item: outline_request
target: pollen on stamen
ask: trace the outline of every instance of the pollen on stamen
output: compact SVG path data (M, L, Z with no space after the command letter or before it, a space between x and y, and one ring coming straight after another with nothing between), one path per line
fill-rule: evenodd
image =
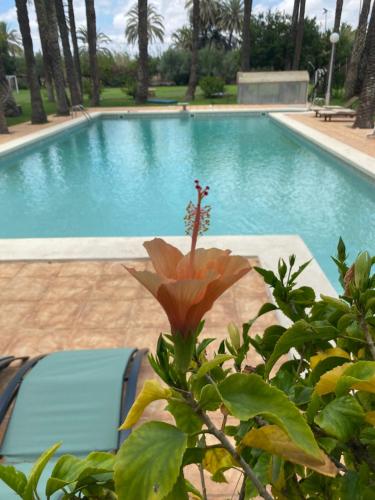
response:
M198 201L196 206L190 201L186 209L186 213L184 218L185 226L185 231L186 235L192 236L195 227L196 234L202 235L204 233L208 230L210 222L210 216L211 206L206 206L202 207L201 202L204 197L208 196L209 192L209 186L206 186L203 190L197 179L193 182L195 182L195 187L198 192ZM195 225L198 221L198 227ZM197 222L197 217L199 219Z

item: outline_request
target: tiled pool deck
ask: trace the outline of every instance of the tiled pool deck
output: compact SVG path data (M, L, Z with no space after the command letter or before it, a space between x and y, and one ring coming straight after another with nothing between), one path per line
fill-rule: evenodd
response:
M24 262L0 262L0 353L32 356L59 350L134 346L140 348L146 347L153 351L160 331L167 331L168 325L165 314L155 300L125 269L123 265L139 268L153 268L148 260L118 261ZM268 300L267 290L260 276L253 270L222 296L207 315L204 336L218 338L212 348L217 349L219 344L226 336L226 326L230 320L240 325L254 316L262 304ZM224 499L231 497L238 479L238 471L227 475L229 484L209 484L210 499ZM153 419L169 420L168 414L163 411L165 403L154 402L145 413L141 421ZM257 321L252 330L253 334L260 333L268 326L277 322L273 313L269 313ZM139 381L139 390L145 380L155 377L145 358ZM198 471L192 467L189 473L190 480L199 485ZM248 364L256 364L259 360L254 353L248 359ZM9 368L5 374L8 379L14 370ZM214 419L220 424L222 419L219 413ZM249 259L251 265L257 263L256 259Z

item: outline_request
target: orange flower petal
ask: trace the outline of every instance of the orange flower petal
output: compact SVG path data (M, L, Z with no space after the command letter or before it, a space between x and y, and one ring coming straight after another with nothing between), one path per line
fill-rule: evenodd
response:
M174 282L161 285L157 294L157 298L167 314L173 334L177 332L185 336L195 330L199 323L196 323L196 320L191 321L188 315L188 313L192 306L198 304L204 300L208 285L211 280L195 280L193 279Z
M226 269L223 275L213 280L208 284L205 297L200 303L192 306L188 313L190 321L195 322L199 322L203 317L212 307L217 298L221 295L237 281L248 272L250 271L251 267L246 258L235 256L230 256Z
M198 279L205 278L207 271L211 269L214 269L220 273L224 271L223 263L228 257L231 251L213 248L209 249L199 249L195 250L194 263L194 273L193 277ZM177 279L188 279L190 276L190 252L181 259L177 266Z
M159 288L163 283L168 282L168 280L156 274L149 271L138 271L132 268L129 268L125 266L129 273L133 275L142 285L150 291L155 298L157 298L157 293Z
M179 262L183 258L183 254L175 247L167 243L163 240L159 238L156 238L143 244L151 259L156 272L170 279L176 278L176 268Z

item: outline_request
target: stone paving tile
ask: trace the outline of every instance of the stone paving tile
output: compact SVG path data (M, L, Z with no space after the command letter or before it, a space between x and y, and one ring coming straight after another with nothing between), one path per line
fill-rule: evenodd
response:
M349 118L335 118L330 122L320 118L316 118L314 112L309 114L293 114L287 115L292 119L311 127L325 134L330 137L338 140L360 151L373 157L375 157L375 140L366 138L367 134L371 133L372 129L353 129L354 120Z
M154 352L159 333L168 331L168 320L158 303L124 268L123 264L133 267L152 269L148 260L121 262L38 262L0 263L0 354L5 355L32 356L59 350L88 349L134 346ZM219 344L227 336L227 324L232 320L239 325L255 315L261 304L268 300L268 293L261 278L255 271L251 272L222 296L206 316L206 325L201 338L217 338L207 349L209 357L218 350ZM209 474L205 474L210 500L222 500L231 499L234 492L238 492L238 471L227 473L228 484L219 484L211 482ZM173 422L172 417L164 411L165 402L155 402L148 407L139 423L155 419ZM272 312L257 320L251 334L261 334L265 328L276 322ZM139 391L146 379L156 378L146 358L143 363L138 385ZM188 478L199 487L199 471L193 465L188 471ZM251 350L247 360L248 365L256 365L261 359ZM1 377L0 386L4 386L5 380L15 372L13 368L6 371L7 377ZM219 423L222 417L219 412L212 418ZM250 259L251 264L256 264L256 259ZM239 496L234 494L233 499Z

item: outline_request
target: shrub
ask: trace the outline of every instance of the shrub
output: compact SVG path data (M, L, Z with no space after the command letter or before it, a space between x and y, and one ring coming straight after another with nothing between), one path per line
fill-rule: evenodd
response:
M90 100L92 97L92 86L90 78L83 78L83 91L84 95L87 95ZM101 95L103 90L102 84L100 82L99 90L99 94Z
M215 95L224 92L225 83L223 79L218 77L210 76L205 76L199 81L199 85L203 93L206 98L214 97Z
M173 81L177 85L186 85L189 79L190 65L190 52L185 50L177 49L169 49L162 54L159 63L158 68L162 79L166 81Z

